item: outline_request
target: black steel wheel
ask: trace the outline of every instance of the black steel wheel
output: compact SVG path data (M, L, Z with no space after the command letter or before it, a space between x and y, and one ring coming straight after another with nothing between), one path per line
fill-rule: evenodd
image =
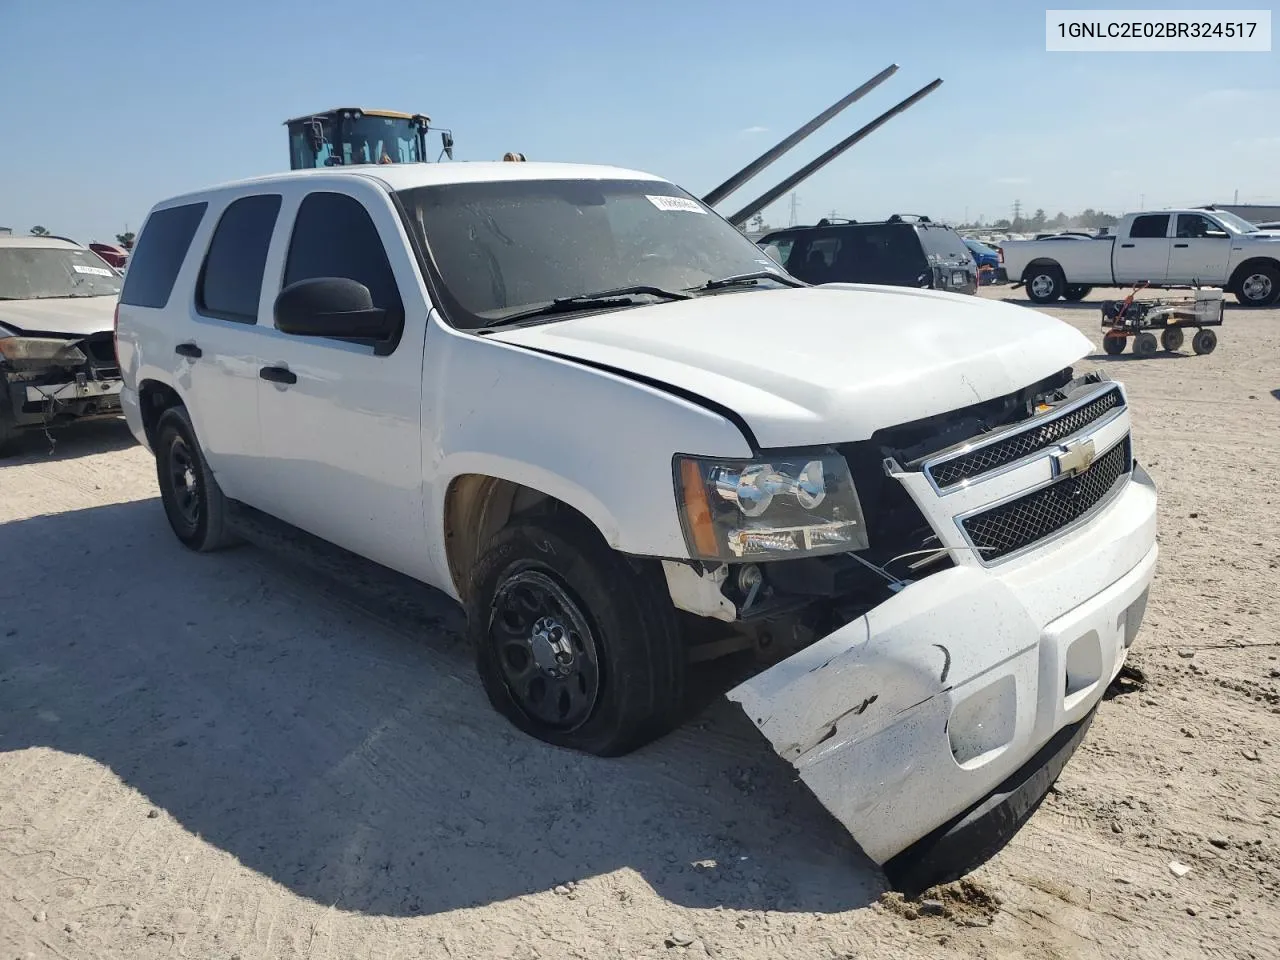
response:
M518 520L495 535L475 564L464 596L470 637L482 683L492 705L520 730L547 743L604 756L622 755L665 733L678 723L683 710L686 650L658 562L628 558L612 550L592 525L576 513L565 509Z
M1172 352L1178 351L1182 346L1184 342L1184 333L1182 329L1177 327L1169 327L1162 331L1160 339L1161 345L1165 351Z
M1125 349L1127 342L1127 337L1123 335L1113 335L1109 333L1104 335L1103 342L1103 348L1105 353L1112 356L1122 354Z
M163 412L155 431L155 451L158 483L164 508L171 527L180 542L191 549L206 552L229 546L235 539L226 526L226 502L221 490L199 447L187 411L181 407L175 407Z
M1194 352L1198 355L1206 355L1211 353L1215 350L1217 343L1217 337L1213 330L1201 328L1194 336L1192 340L1192 347Z
M554 575L532 567L515 573L502 581L493 600L488 636L492 651L512 698L523 712L549 728L571 731L581 726L590 716L600 692L601 680L598 648L593 627L563 583Z
M1144 332L1135 335L1134 339L1133 352L1140 357L1148 357L1154 355L1158 349L1158 341L1154 334L1148 332Z

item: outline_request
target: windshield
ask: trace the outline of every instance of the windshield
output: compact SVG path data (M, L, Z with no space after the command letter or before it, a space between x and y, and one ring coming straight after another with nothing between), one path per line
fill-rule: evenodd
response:
M474 330L507 316L545 305L557 299L641 285L679 293L714 280L763 270L785 275L781 268L735 227L675 186L664 181L594 180L521 180L454 184L414 188L398 194L425 245L444 288L446 316L457 326Z
M1214 210L1213 214L1227 229L1234 233L1245 234L1259 232L1259 228L1254 224L1238 216L1228 212Z
M74 297L115 296L120 292L122 277L94 253L84 249L61 248L0 247L0 300L17 300Z

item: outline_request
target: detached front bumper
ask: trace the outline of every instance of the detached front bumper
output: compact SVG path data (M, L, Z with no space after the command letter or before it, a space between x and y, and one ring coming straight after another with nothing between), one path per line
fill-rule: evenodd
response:
M1089 717L1123 664L1143 617L1156 562L1154 485L1139 467L1122 490L1092 521L1023 563L957 566L912 584L860 618L728 692L873 860L882 864L981 803L1027 765L1055 736ZM1055 763L1066 762L1062 747L1050 752ZM1016 802L1029 802L1024 788Z

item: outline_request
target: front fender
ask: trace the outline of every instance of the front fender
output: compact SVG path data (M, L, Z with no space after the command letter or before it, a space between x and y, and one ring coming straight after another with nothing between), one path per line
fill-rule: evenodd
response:
M560 499L590 518L613 549L634 555L673 558L689 556L675 503L672 463L675 453L730 457L750 457L751 447L738 428L723 415L681 396L582 363L447 328L434 315L427 339L424 375L424 474L428 490L429 540L439 549L438 570L448 570L444 554L444 506L450 483L461 474L483 474L515 482Z

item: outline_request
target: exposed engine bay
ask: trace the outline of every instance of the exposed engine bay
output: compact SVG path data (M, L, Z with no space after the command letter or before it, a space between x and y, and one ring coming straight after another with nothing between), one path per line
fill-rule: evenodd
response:
M679 573L667 562L667 576L677 607L691 613L685 621L695 661L753 649L764 666L781 660L867 613L911 583L955 566L956 547L945 547L906 487L894 474L921 471L925 463L961 453L992 435L1032 420L1051 420L1060 408L1097 389L1106 379L1096 372L1076 379L1069 368L1018 391L934 417L878 431L870 439L836 446L848 464L866 522L868 548L851 552L745 564L686 563ZM703 590L713 587L719 594L718 609L682 602L681 590L694 591L693 577L697 577Z
M72 421L120 416L121 379L111 331L103 331L84 336L16 330L11 336L6 328L0 327L0 441L20 430L46 428Z

